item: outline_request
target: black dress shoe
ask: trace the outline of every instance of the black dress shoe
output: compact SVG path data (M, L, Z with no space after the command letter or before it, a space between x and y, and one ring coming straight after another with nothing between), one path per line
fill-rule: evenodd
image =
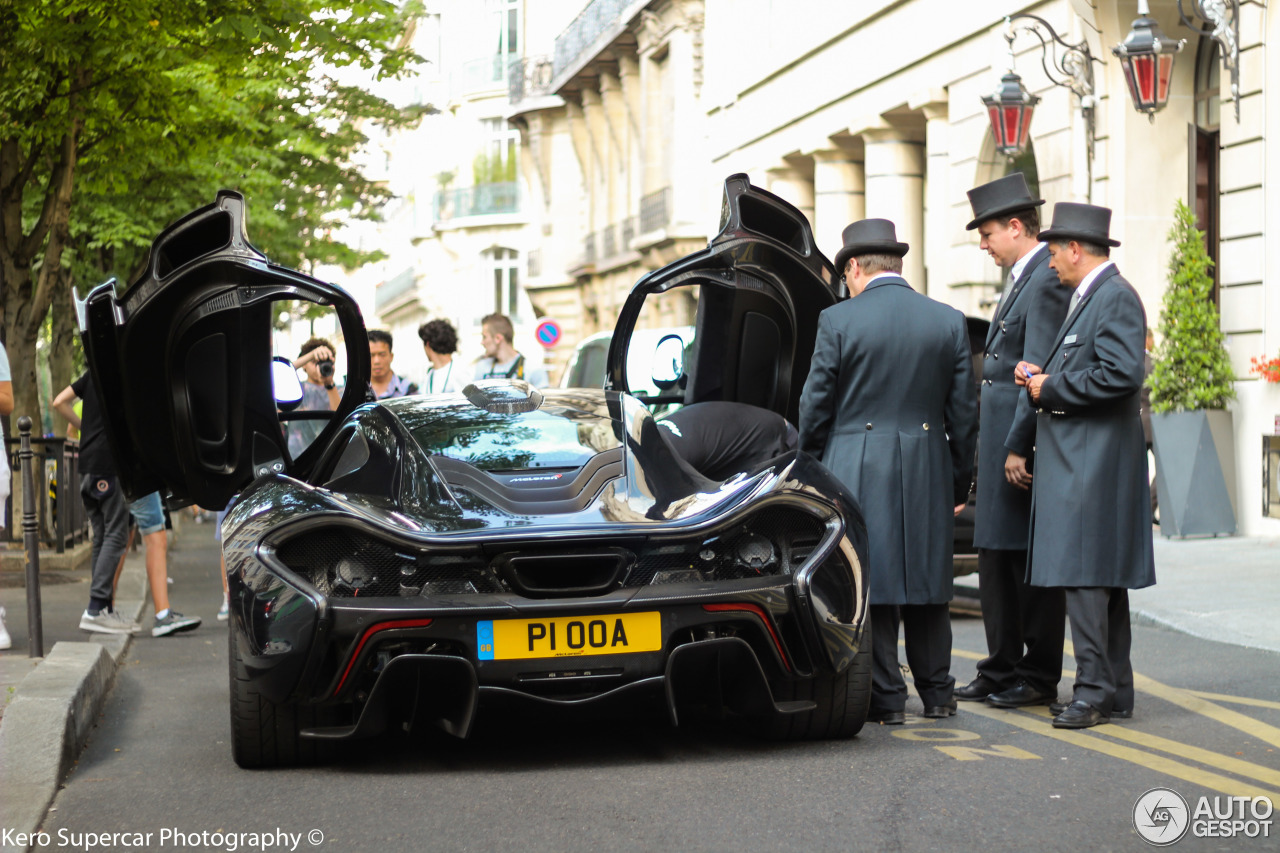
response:
M1015 708L1050 703L1057 699L1056 690L1040 690L1025 681L1020 681L1016 686L1007 690L989 695L986 700L987 704L1001 708Z
M1056 728L1079 729L1091 727L1103 723L1109 722L1109 717L1086 702L1076 699L1059 714L1053 718L1052 725Z
M1113 708L1109 716L1114 719L1130 719L1133 715L1133 709L1119 709ZM1055 702L1049 704L1049 710L1052 715L1056 716L1061 714L1069 707L1069 703L1061 703Z
M901 725L905 723L905 715L904 711L895 711L873 710L868 713L867 721L887 725Z
M953 716L957 713L957 703L953 700L943 705L926 707L923 712L923 716L927 718L945 718Z
M966 701L984 701L990 694L1001 690L1000 685L981 674L966 686L954 689L953 694L956 699Z

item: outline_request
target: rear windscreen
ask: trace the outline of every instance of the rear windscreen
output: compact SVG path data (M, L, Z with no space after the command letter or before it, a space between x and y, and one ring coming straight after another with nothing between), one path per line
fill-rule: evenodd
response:
M599 452L619 446L619 442L609 420L573 410L550 412L541 410L517 414L499 414L471 409L467 411L437 410L421 421L410 413L401 413L401 417L422 449L429 454L440 454L494 473L550 468L577 469Z

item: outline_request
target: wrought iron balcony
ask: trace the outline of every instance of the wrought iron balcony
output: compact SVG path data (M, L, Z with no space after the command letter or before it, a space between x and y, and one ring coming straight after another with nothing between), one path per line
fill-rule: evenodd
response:
M444 222L459 218L486 215L519 213L521 205L521 195L518 181L484 184L435 193L433 216L435 223Z
M619 30L627 23L622 14L630 7L635 4L635 0L593 0L555 40L553 68L553 76L557 76L577 59L604 34L612 30Z
M536 98L550 93L553 67L551 59L546 56L525 57L511 64L508 72L509 100L512 105L517 105L526 99Z
M646 234L663 228L671 222L671 187L666 187L662 189L644 196L640 199L640 232Z

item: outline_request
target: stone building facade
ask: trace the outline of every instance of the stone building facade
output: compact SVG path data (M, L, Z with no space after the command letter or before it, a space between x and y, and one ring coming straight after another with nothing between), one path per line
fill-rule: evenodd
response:
M526 280L535 306L565 321L567 335L555 359L590 332L609 329L627 290L643 273L704 244L717 225L721 181L741 171L809 214L822 251L833 256L846 223L866 215L892 218L911 247L904 274L917 288L974 316L988 316L1002 277L964 226L970 217L965 190L1017 168L1029 173L1049 212L1056 201L1089 201L1114 208L1112 234L1123 244L1112 257L1144 298L1150 326L1157 326L1171 248L1166 238L1177 199L1191 202L1209 236L1223 326L1239 381L1235 406L1237 510L1241 532L1280 534L1280 506L1263 514L1263 436L1277 431L1280 387L1249 374L1251 357L1280 355L1280 254L1274 248L1280 206L1266 204L1268 165L1280 160L1280 57L1268 64L1268 44L1280 44L1280 14L1265 0L1239 1L1237 25L1217 40L1181 25L1177 0L1150 0L1151 13L1167 35L1187 41L1174 63L1168 105L1151 120L1133 108L1113 46L1122 43L1138 13L1137 0L1049 0L1037 4L990 0L958 6L945 0L592 0L567 19L550 41L528 40L520 72L512 77L510 120L519 131L541 264ZM1044 20L1066 43L1088 46L1093 89L1084 93L1050 79L1053 56L1020 18L1014 21L1013 62L1026 87L1041 99L1032 119L1029 150L1015 162L997 153L981 97L995 89L1008 64L1005 17L1030 14ZM564 3L526 0L528 17L566 15Z

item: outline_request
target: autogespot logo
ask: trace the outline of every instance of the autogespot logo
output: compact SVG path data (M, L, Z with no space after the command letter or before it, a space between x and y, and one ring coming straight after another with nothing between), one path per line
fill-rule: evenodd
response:
M1181 795L1171 789L1159 787L1149 790L1139 797L1133 808L1133 825L1143 840L1156 846L1167 846L1179 841L1187 832L1190 821L1188 805Z

